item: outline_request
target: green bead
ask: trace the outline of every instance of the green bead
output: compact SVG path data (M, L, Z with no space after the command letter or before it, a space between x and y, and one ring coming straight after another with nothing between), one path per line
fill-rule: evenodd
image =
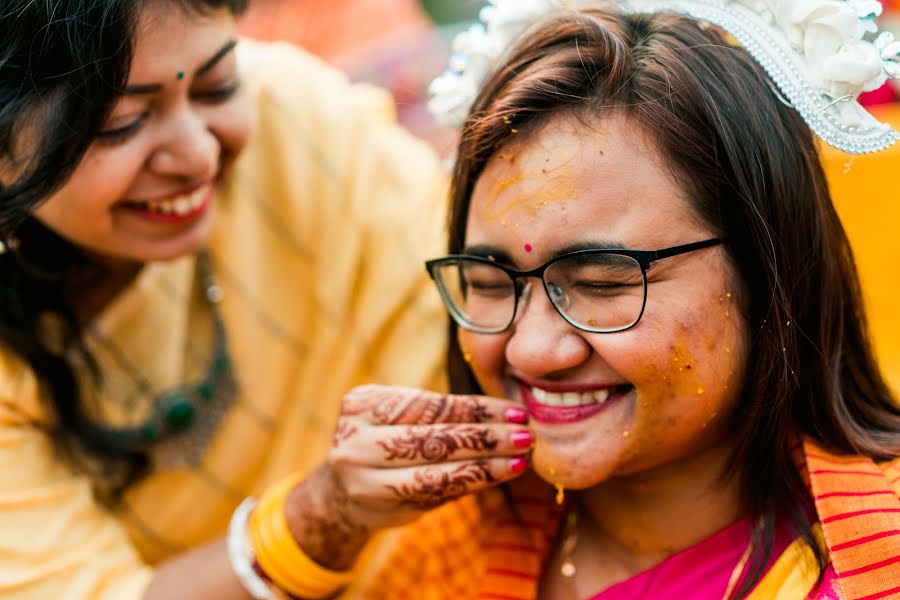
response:
M214 397L215 391L214 384L209 380L201 382L196 389L197 393L202 399L206 400L210 400Z
M181 392L172 396L165 407L163 417L167 425L176 430L181 430L191 425L194 420L195 413L195 409L189 397Z

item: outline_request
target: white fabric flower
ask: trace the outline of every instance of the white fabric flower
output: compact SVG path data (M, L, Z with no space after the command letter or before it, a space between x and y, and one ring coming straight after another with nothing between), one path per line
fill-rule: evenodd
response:
M886 80L880 54L876 48L869 42L859 41L843 45L835 54L823 60L821 71L824 78L829 85L826 89L835 98L850 95L854 97L863 91L871 91L880 87Z
M480 19L487 24L488 30L499 42L502 48L508 48L517 37L528 27L545 15L564 6L560 0L490 0L490 4L480 11Z
M881 3L876 0L847 0L848 4L854 9L859 19L859 24L862 31L861 35L865 33L874 33L878 31L878 27L874 20L881 15L883 9Z
M507 50L526 28L548 13L563 6L562 0L491 0L490 4L482 9L479 17L484 24L476 24L456 36L453 42L454 55L451 61L451 68L432 82L429 88L431 98L427 106L438 123L444 126L458 126L464 122L482 84L502 53Z
M431 97L427 106L439 125L447 127L456 127L463 123L477 95L480 84L467 75L448 70L430 83L429 90Z
M882 65L879 53L870 42L861 41L866 30L858 13L868 14L878 2L869 3L865 0L856 0L855 4L838 0L789 0L783 4L789 18L791 42L801 48L814 86L834 98L849 96L856 97L860 92L878 88L884 81Z
M498 57L504 49L498 42L498 40L488 34L483 25L475 24L459 34L454 38L452 47L454 52L465 56L465 74L475 81L481 82L493 67Z
M882 59L885 72L888 77L896 79L900 79L900 42L894 40L894 36L891 32L885 31L880 34L873 44L879 52Z

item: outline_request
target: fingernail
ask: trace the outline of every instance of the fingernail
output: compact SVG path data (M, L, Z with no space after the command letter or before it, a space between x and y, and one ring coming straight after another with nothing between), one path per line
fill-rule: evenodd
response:
M520 457L514 457L509 460L509 468L512 473L516 474L520 473L525 470L527 466L527 462L524 458Z
M511 440L515 447L522 448L530 447L533 442L533 437L530 431L526 430L519 430L511 433Z
M506 421L509 423L523 424L528 422L528 415L524 409L515 407L511 407L506 410L505 415Z

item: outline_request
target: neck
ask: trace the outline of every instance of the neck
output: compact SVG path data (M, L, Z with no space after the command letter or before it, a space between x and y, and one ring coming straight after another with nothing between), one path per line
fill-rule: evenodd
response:
M649 568L671 555L704 539L737 520L745 512L740 497L740 483L737 477L722 478L733 445L725 442L684 460L635 475L617 478L581 493L582 518L579 524L580 539L617 558L623 573L633 574Z
M84 324L88 323L104 309L120 291L133 281L143 267L142 263L130 261L113 261L101 259L93 260L91 264L76 273L70 286L75 289L67 294L76 313L79 323Z

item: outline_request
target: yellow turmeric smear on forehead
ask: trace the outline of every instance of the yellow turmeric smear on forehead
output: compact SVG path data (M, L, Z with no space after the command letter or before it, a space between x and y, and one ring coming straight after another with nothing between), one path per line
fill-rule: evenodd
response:
M527 217L535 218L542 209L556 205L561 205L579 199L573 169L569 166L552 169L539 169L517 174L495 183L487 193L478 213L478 218L485 222L498 222L504 225L510 225L510 220Z

